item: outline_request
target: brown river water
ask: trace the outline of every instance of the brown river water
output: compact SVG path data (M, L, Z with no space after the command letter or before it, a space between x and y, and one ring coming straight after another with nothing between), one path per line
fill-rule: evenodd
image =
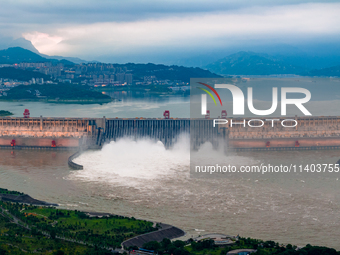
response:
M84 165L84 170L71 170L67 164L67 159L74 152L60 151L40 151L0 150L0 187L24 192L37 199L59 204L64 208L91 211L107 212L173 224L191 234L201 234L215 232L278 241L282 243L324 245L340 249L338 238L340 234L340 173L309 173L270 174L248 173L219 176L215 178L191 178L189 173L190 155L187 138L183 137L172 150L166 150L161 143L155 143L147 140L133 141L126 139L104 146L101 151L88 151L74 161ZM163 110L170 110L172 117L189 117L189 98L175 98L165 97L142 99L129 98L122 94L118 101L102 105L60 105L35 102L0 102L0 109L13 111L16 116L21 116L26 107L30 110L31 116L70 117L162 117ZM315 81L309 77L304 80L295 79L271 79L265 80L255 79L249 84L264 89L255 91L263 96L268 88L274 85L278 87L286 86L301 87L304 83L311 87L312 97L317 99L309 104L308 108L314 116L339 115L339 80L321 79ZM284 151L228 153L219 157L226 163L253 165L266 164L279 165L300 164L335 164L340 158L340 150L328 151ZM325 86L330 86L331 95L327 96L323 93ZM225 105L230 109L231 103Z
M64 208L91 211L107 212L173 224L192 234L215 232L272 240L299 245L310 243L314 245L325 245L339 249L340 223L340 173L329 174L325 173L283 174L274 173L265 175L249 173L221 178L189 178L189 153L186 140L182 139L172 150L166 150L162 144L145 140L136 142L128 139L124 139L115 143L111 142L100 151L88 151L74 161L84 165L84 170L70 170L66 162L72 152L0 150L0 187L27 193L37 199L60 204ZM296 164L315 163L335 163L340 157L340 151L330 151L246 152L230 153L225 157L226 162L254 164L264 163L279 164L287 162Z

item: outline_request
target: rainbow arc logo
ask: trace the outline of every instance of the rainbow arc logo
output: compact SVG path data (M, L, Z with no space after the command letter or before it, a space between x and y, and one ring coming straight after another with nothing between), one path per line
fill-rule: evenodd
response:
M215 89L211 86L207 84L201 82L197 82L200 84L210 89L217 97L221 105L222 106L223 106L222 103L221 99L219 95ZM206 89L201 87L196 87L199 89L200 89L208 94L213 100L215 104L216 106L217 104L217 103L214 96L213 95L210 91Z

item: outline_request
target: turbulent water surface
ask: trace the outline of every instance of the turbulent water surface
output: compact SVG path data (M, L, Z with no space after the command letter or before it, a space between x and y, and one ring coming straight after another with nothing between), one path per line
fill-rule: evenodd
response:
M265 175L253 174L225 175L221 178L191 178L189 172L190 155L187 136L183 136L171 150L166 150L162 144L148 140L133 141L127 138L105 145L101 151L88 151L75 160L84 166L84 170L74 171L67 166L67 159L74 152L30 151L22 151L0 150L0 187L27 193L37 199L58 203L65 208L93 211L109 212L169 223L179 227L190 233L221 232L227 234L247 236L301 245L309 243L316 245L326 245L340 249L338 238L340 234L340 190L339 173L269 174ZM29 108L33 116L74 117L161 117L164 110L170 110L173 117L189 117L189 102L187 98L130 99L122 97L119 101L103 105L67 105L47 104L36 102L0 102L0 109L13 111L16 116L21 116L25 108ZM323 163L334 164L340 157L340 151L273 151L265 152L220 153L219 157L224 163L257 165L262 163L275 165ZM340 104L337 92L328 98L321 97L320 89L327 85L314 80L307 79L308 84L312 84L317 91L311 95L317 100L308 106L313 115L337 115ZM266 85L287 86L287 81L270 80ZM255 79L251 84L258 88L264 82ZM206 144L199 153L205 157L204 149L212 149ZM299 87L302 80L297 80L292 86ZM339 81L331 85L338 90ZM227 109L231 109L231 103L226 102ZM264 110L269 102L265 102Z
M340 234L340 187L337 175L317 174L293 174L282 176L274 174L263 176L255 174L246 174L224 178L189 178L189 157L188 140L184 135L172 150L166 150L162 144L147 140L134 141L127 138L105 145L101 151L88 151L75 160L84 166L84 170L74 172L67 167L67 159L71 152L29 151L16 151L4 150L0 151L0 186L6 188L25 192L38 199L57 203L66 208L108 212L170 223L192 233L198 233L219 232L236 235L250 236L256 238L273 239L284 243L326 245L340 249L337 238ZM302 163L322 162L335 163L340 156L340 151L299 151L297 152L265 152L229 153L224 158L226 162L254 164L265 163L280 164L285 162Z

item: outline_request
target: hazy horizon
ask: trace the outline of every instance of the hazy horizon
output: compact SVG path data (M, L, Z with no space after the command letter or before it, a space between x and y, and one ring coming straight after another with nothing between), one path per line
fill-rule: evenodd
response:
M81 58L87 61L93 61L124 63L131 62L147 63L182 64L186 65L212 62L238 51L252 51L261 53L323 57L340 56L339 38L340 10L340 3L336 1L270 1L266 0L248 1L227 1L215 0L211 2L201 1L137 1L133 0L121 1L61 1L57 2L36 0L30 1L3 1L0 13L0 48L25 44L29 49L29 42L42 54ZM24 42L21 38L25 38L28 42Z

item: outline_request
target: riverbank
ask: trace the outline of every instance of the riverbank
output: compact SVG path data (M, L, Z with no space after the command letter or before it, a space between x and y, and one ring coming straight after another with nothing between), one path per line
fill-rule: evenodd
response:
M4 110L0 110L0 117L3 117L10 116L14 115L12 112Z
M20 203L29 204L33 205L52 206L58 206L58 204L49 203L35 199L28 195L18 195L4 194L0 194L0 198L2 201Z
M181 237L185 234L183 230L167 224L150 222L142 219L138 219L107 213L78 211L74 211L65 209L57 209L55 208L58 204L49 203L35 199L28 195L23 193L0 188L0 204L2 208L5 207L10 211L12 210L11 217L15 217L24 221L24 217L30 216L36 217L36 219L31 219L33 224L41 223L40 227L45 230L47 226L50 223L57 228L56 222L67 222L70 224L75 224L76 228L71 228L81 233L85 230L91 230L91 220L96 219L100 219L100 221L111 219L125 219L129 220L123 224L115 221L112 222L115 224L109 224L103 225L101 230L98 230L99 226L93 226L97 231L105 233L104 239L110 231L115 231L119 233L125 232L129 234L123 234L118 247L117 241L114 248L127 247L138 245L136 246L141 247L146 243L152 241L160 241L167 237L169 239ZM61 231L65 236L65 224L60 224ZM80 220L80 226L84 225L83 227L79 228L78 224L78 220ZM11 203L19 203L18 206L11 205ZM52 221L50 222L45 222L47 218ZM68 224L66 230L70 228ZM86 239L81 241L85 243ZM107 231L102 230L107 228ZM72 237L71 232L69 237Z
M14 231L16 236L24 236L27 234L32 237L36 236L40 242L39 235L50 239L67 241L71 243L94 247L97 249L113 251L116 249L121 249L121 243L126 240L133 237L150 232L156 231L160 228L151 222L127 217L109 214L103 215L99 215L95 213L87 213L75 210L58 209L48 204L30 205L17 200L9 201L2 196L0 203L0 226L3 219L17 226ZM0 249L2 239L6 239L7 243L11 240L5 238L13 233L13 229L8 224L0 227ZM14 238L10 242L12 246L20 246L20 242ZM4 194L14 196L26 196L21 194ZM96 253L86 253L89 254L98 254Z
M65 254L74 254L74 248L81 254L106 254L105 251L124 253L128 250L142 248L150 250L154 253L165 254L187 254L200 255L207 254L218 255L240 250L252 249L257 254L282 254L298 255L302 253L307 255L318 254L338 254L335 249L324 247L307 245L303 247L299 247L289 244L280 244L276 242L240 237L232 237L219 234L222 238L216 238L217 234L205 235L199 238L182 241L178 240L174 241L169 240L185 233L183 231L170 225L160 223L156 224L148 221L104 213L85 212L60 209L53 207L27 205L26 203L13 203L13 201L5 201L0 201L0 251L10 251L14 246L16 251L33 252L39 254L46 254L47 249L55 251L60 250ZM0 189L1 195L26 196L23 193L4 189Z
M25 85L20 85L12 88L6 91L6 94L1 97L2 100L14 100L12 101L20 100L27 101L25 100L40 101L52 102L67 103L86 103L109 102L113 99L111 97L102 93L96 91L90 90L90 88L86 86L62 83L56 84L49 84L48 86L44 85L37 84Z
M7 202L21 203L26 204L36 205L47 206L58 206L58 204L51 203L47 203L47 202L35 199L28 195L20 192L15 191L11 191L7 189L4 189L0 188L0 200Z

